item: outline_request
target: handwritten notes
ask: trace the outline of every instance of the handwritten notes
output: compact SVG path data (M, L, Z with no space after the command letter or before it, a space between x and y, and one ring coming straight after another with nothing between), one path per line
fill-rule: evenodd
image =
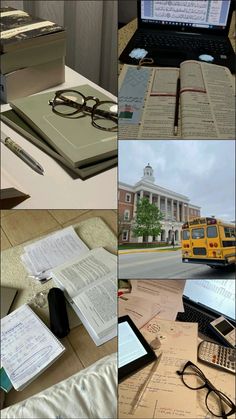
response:
M188 360L196 363L197 355L197 324L193 323L173 322L174 321L160 320L157 316L140 330L149 343L157 337L162 341L161 348L162 356L159 364L148 385L145 393L140 403L134 411L133 404L140 387L143 383L150 372L151 366L146 367L123 382L119 386L119 418L166 418L170 419L191 418L196 418L196 392L189 392L189 389L184 386L180 378L176 373L177 370L182 368Z
M7 316L1 319L1 362L13 386L17 390L21 390L40 374L64 352L65 348L54 336L28 305L24 305Z

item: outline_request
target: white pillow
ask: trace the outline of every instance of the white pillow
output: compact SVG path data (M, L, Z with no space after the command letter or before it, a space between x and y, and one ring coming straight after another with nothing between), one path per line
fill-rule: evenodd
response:
M1 418L16 419L20 418L25 419L59 419L106 418L113 419L117 418L117 354L112 354L98 361L89 367L61 382L21 402L6 408L1 411Z

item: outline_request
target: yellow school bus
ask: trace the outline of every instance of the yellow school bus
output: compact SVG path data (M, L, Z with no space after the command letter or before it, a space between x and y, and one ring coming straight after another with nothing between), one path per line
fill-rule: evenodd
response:
M213 268L224 267L235 264L236 258L236 248L235 229L235 225L224 222L214 218L206 217L202 217L186 222L182 227L181 237L182 245L182 262L187 263L207 264Z

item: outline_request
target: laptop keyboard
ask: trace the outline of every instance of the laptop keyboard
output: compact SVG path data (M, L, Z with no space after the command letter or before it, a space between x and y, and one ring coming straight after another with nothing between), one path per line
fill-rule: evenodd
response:
M229 45L227 41L228 40L203 38L200 36L183 36L179 35L154 33L155 32L142 32L137 35L135 42L135 47L140 47L140 45L145 48L153 48L182 50L186 50L193 51L195 50L203 52L211 51L213 53L217 53L223 55L227 55L230 49Z

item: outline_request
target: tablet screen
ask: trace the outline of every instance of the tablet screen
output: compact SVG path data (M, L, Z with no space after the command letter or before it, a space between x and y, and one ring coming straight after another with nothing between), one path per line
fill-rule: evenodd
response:
M148 364L156 359L155 353L150 346L141 333L137 328L129 316L127 315L118 318L118 377L119 381L134 372Z
M119 357L118 366L119 368L141 357L147 353L143 346L130 326L127 321L118 325L118 330L119 340L118 345Z

